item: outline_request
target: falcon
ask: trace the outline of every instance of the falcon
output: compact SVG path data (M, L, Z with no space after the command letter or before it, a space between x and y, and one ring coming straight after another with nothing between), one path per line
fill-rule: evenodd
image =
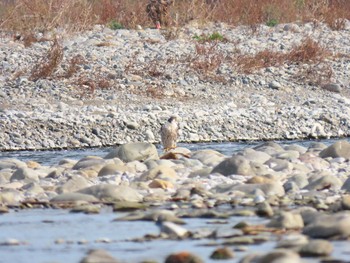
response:
M166 152L172 149L176 148L176 144L178 137L179 128L176 116L171 116L166 123L162 125L160 132L161 137L161 141L165 152Z

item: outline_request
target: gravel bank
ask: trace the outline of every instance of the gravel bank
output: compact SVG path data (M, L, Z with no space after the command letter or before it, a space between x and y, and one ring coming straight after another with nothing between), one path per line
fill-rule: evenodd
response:
M60 41L63 52L63 60L50 78L34 80L30 77L37 61L50 49L51 41L39 41L26 48L23 41L17 41L3 33L0 42L0 150L43 149L105 146L137 141L154 143L159 141L159 127L172 114L180 115L182 134L180 140L184 142L287 139L339 137L350 135L350 95L349 91L350 49L350 26L348 21L346 29L339 31L332 31L323 24L297 24L279 25L273 28L262 26L254 33L247 27L232 27L222 24L199 25L195 23L175 31L161 31L152 29L115 31L99 26L90 31L63 37ZM244 74L233 61L240 55L253 54L266 49L276 52L287 52L307 39L312 38L334 55L323 62L315 64L291 63L260 69L251 74ZM211 42L203 44L192 38L203 34L208 35L217 31L227 40L216 44ZM74 70L72 60L75 56L78 61ZM213 63L221 57L220 64ZM204 49L204 55L198 48ZM331 76L324 76L330 72Z

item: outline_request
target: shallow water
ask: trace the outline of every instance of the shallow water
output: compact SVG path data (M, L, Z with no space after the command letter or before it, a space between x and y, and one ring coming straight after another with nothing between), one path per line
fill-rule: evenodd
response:
M12 151L0 152L0 159L5 158L15 158L24 161L35 161L43 165L51 165L58 164L60 160L65 159L73 159L78 160L86 156L90 155L103 157L107 155L114 147L105 147L103 148L93 148L83 149L67 150L33 151ZM178 146L181 147L185 147L192 151L204 149L210 149L215 150L229 156L236 152L248 147L253 147L264 143L260 141L255 141L253 142L233 142L211 143L193 143L195 144L179 143ZM315 142L321 142L327 145L334 143L337 139L333 139L329 140L311 140L289 141L275 141L281 145L296 144L301 145L307 147ZM160 154L162 151L161 146L156 144L156 146ZM350 138L346 139L350 141Z
M53 209L41 210L32 209L11 212L0 216L0 243L12 238L24 243L17 246L0 246L0 263L6 263L10 262L23 263L33 262L38 263L78 263L90 249L103 249L122 262L137 263L147 260L154 260L158 262L164 262L166 256L172 253L183 251L190 251L199 256L206 262L213 263L218 261L210 260L210 254L220 245L212 246L206 244L216 241L219 245L222 240L203 239L199 240L157 240L142 242L127 241L133 238L140 238L147 234L158 234L159 230L154 222L143 221L125 222L115 222L111 220L124 215L123 213L114 213L106 211L96 215L72 214L65 210L57 210ZM276 241L269 241L261 244L246 246L247 250L243 252L234 251L235 259L219 261L222 262L238 262L245 254L264 253L273 249L276 245ZM225 226L221 223L216 225L217 219L183 219L186 223L185 228L192 231L203 229L214 229ZM350 254L349 242L343 241L334 241L334 247L333 258L342 259L347 259ZM257 224L265 223L265 219L254 217L232 217L227 220L225 227L231 227L241 221ZM320 259L303 258L303 262L320 262ZM60 239L66 242L59 244L54 242ZM243 246L230 246L231 250ZM109 240L104 243L100 240Z
M162 240L139 242L125 241L132 238L140 238L147 234L159 234L158 228L154 222L139 221L133 222L113 222L112 220L125 214L122 213L105 212L96 215L72 214L65 210L39 210L31 209L2 215L0 226L0 243L10 238L26 243L18 246L0 246L0 262L15 262L20 263L35 262L27 259L35 259L36 263L51 262L79 262L89 249L101 248L106 250L116 258L128 263L139 262L148 259L164 262L165 257L172 253L180 251L191 251L202 257L207 262L216 262L209 259L210 253L216 248L203 245L213 240L184 240L180 241ZM207 228L214 229L223 225L207 224L215 220L201 219L185 219L186 223L185 227L190 230ZM256 217L247 218L243 217L229 218L228 226L232 226L242 220L253 223L262 220ZM249 251L271 249L273 245L272 241L262 245L249 247ZM59 238L67 241L63 244L54 244ZM98 242L96 240L110 240L110 243ZM78 244L78 242L86 240L86 244ZM241 252L236 255L243 256L246 252Z

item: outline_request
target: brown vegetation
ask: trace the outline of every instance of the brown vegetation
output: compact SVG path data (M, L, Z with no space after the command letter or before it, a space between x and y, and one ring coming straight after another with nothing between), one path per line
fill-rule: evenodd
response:
M57 38L55 38L51 47L49 51L41 58L38 61L34 66L31 72L30 76L30 80L36 81L37 80L43 78L47 78L52 75L57 68L61 62L63 58L63 50Z
M131 0L79 0L75 1L67 0L0 0L0 28L7 30L14 30L20 32L51 30L57 28L68 30L82 30L97 24L107 24L113 20L127 28L133 28L137 25L146 26L153 26L151 19L147 16L146 7L148 0L137 1ZM344 19L350 19L350 0L258 0L194 0L190 1L184 0L177 0L169 8L170 24L177 26L184 25L194 19L202 21L221 21L232 25L243 24L254 26L261 23L273 26L277 23L284 23L294 21L310 21L314 20L325 22L333 29L341 29L344 25Z
M245 73L251 73L258 69L263 68L274 66L279 66L285 63L318 63L322 61L326 58L330 56L330 53L316 42L309 38L305 38L301 43L301 44L295 47L290 51L286 53L278 52L274 52L269 50L265 50L261 51L254 55L241 55L235 58L235 62L238 66L239 70Z

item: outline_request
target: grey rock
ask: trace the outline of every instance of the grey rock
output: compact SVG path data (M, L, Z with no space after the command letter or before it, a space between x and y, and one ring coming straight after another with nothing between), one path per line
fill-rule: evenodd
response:
M128 143L119 147L108 154L105 158L105 159L109 159L117 157L121 159L122 161L127 162L138 160L139 161L144 161L148 159L159 159L158 153L156 148L153 144L147 143Z
M102 167L102 166L105 162L105 160L99 157L91 156L89 157L87 157L83 158L76 163L73 167L72 169L77 170L93 167L91 166L98 166Z
M327 189L338 190L341 188L343 184L341 180L335 176L333 175L324 175L326 176L322 176L319 178L310 182L308 185L304 187L304 189L311 190L320 190Z
M259 263L300 263L302 262L300 257L298 253L289 250L281 249L276 249L260 257L256 262Z
M39 182L39 177L36 171L32 169L28 168L18 168L13 174L10 179L11 182L16 181L24 180L26 182Z
M304 227L304 223L302 218L300 214L289 212L281 212L281 213L275 216L267 225L269 227L275 227L289 229L301 229Z
M283 88L282 87L282 86L279 82L275 81L271 81L273 82L269 83L269 88L278 90Z
M56 192L60 194L65 193L69 193L77 191L88 187L92 185L87 179L81 176L74 176L71 178L61 186L57 187Z
M219 173L226 176L234 174L241 175L247 175L251 176L256 174L253 171L249 160L242 156L236 155L233 156L223 161L216 166L212 171L212 173Z
M112 201L116 202L119 201L138 202L142 202L143 198L143 197L139 192L132 188L131 187L119 185L120 186L109 184L99 184L101 185L97 185L86 188L79 191L77 192L80 193L85 194L92 195L99 199L99 200L108 201Z
M279 196L283 196L285 193L283 186L279 183L267 183L265 184L255 184L237 185L233 185L235 186L229 188L230 191L239 191L243 192L247 194L253 194L259 189L267 196L274 195Z
M346 238L350 236L350 214L346 213L339 213L332 215L323 215L317 217L303 229L303 234L313 238L324 238L339 237Z
M26 167L26 164L23 162L19 160L12 158L7 158L0 160L0 170L7 169L16 169L21 167L22 168Z
M245 158L251 161L253 161L257 163L261 163L262 164L269 160L271 157L270 155L264 152L255 150L251 148L246 148L240 153L239 154L243 155Z
M342 89L339 84L333 83L327 83L329 84L325 84L321 86L322 88L322 89L332 92L340 93L342 90Z
M51 199L50 202L76 202L80 201L91 202L97 202L100 200L95 197L91 195L79 193L64 193L56 196Z
M301 247L300 251L299 252L301 256L312 257L325 257L330 256L333 251L333 246L329 241L325 240L309 240L311 241L307 244Z
M323 158L331 157L333 158L342 157L348 160L350 159L350 144L349 142L344 140L340 140L320 152L319 156Z

